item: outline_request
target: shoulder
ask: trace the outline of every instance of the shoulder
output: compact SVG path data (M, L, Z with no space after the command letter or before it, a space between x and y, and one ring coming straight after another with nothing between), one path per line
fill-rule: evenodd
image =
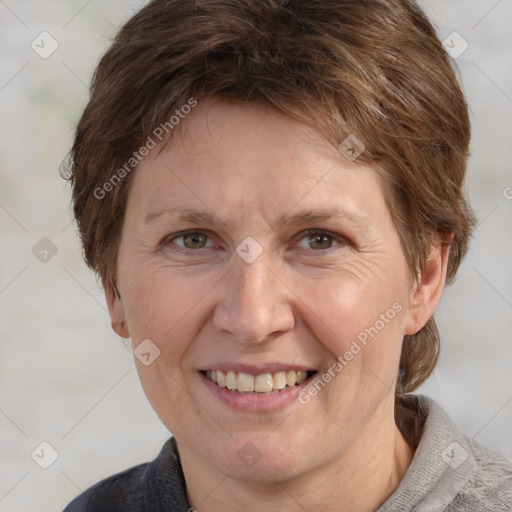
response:
M142 464L107 478L94 485L81 494L70 503L64 510L64 512L132 512L144 510L144 476L149 464Z
M482 512L510 512L512 508L512 461L503 456L488 449L460 431L454 424L443 409L435 401L419 396L420 403L430 410L423 435L426 441L423 452L424 460L431 467L436 466L439 470L434 474L437 481L431 485L427 503L434 502L441 496L445 498L446 512L465 512L471 510Z
M512 508L512 461L470 440L468 443L471 456L474 462L473 470L466 484L459 492L447 512L456 512L464 510L473 510L499 512L510 512Z
M151 462L139 465L107 478L94 485L78 496L62 512L138 512L166 510L185 511L189 509L186 497L186 488L177 446L175 439L171 438L166 442L158 456Z
M423 512L465 512L469 511L488 512L512 512L512 461L482 446L460 431L437 403L425 396L409 395L403 400L401 407L406 411L401 415L407 419L403 424L408 432L403 433L406 438L420 441L410 444L416 447L412 463L396 490L380 508L378 512L393 512L397 510L415 510Z

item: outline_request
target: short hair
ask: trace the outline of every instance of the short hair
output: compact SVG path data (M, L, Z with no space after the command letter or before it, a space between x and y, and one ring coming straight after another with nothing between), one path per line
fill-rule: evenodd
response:
M72 185L72 198L86 263L98 273L104 285L116 288L116 263L129 186L137 163L133 153L153 139L158 126L163 135L160 149L170 142L181 127L170 120L186 105L209 99L259 106L308 124L337 146L352 134L366 147L358 161L374 164L401 241L411 277L416 280L439 233L452 233L446 281L451 282L467 249L475 218L464 196L463 186L470 136L468 109L453 65L426 16L413 0L153 0L134 15L121 29L94 72L90 98L77 127L75 139L67 161L67 177ZM417 388L432 372L439 354L439 335L432 317L418 333L404 337L396 388L397 398Z

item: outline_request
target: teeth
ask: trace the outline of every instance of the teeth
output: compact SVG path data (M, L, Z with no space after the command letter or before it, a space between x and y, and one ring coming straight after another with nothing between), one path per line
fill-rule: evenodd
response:
M296 382L296 375L297 375L295 371L290 371L286 373L286 381L288 386L294 386Z
M243 373L238 373L237 386L238 391L243 392L253 392L255 389L255 380L253 376L249 374Z
M217 370L206 372L207 377L221 387L226 387L230 390L245 393L251 393L255 392L263 394L271 394L287 387L292 387L303 382L307 377L307 371L299 371L277 372L273 374L268 373L255 376L243 372L237 373L233 371L224 372Z
M287 372L278 372L273 375L273 388L276 389L281 389L285 388L287 384L286 373Z
M265 392L269 392L273 390L273 378L271 374L260 374L255 379L254 390L261 393Z
M226 375L226 387L231 390L236 389L237 387L237 377L234 371L228 371Z
M307 372L303 371L298 371L296 374L296 379L298 384L302 383L306 378L307 376Z

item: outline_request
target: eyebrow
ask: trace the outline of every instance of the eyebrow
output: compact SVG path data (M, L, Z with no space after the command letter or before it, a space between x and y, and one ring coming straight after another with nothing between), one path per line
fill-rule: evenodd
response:
M220 223L216 216L209 212L204 212L188 209L162 209L150 213L145 216L144 222L148 223L156 219L163 217L168 217L173 220L178 221L186 222L194 224L203 224L214 225Z
M328 220L332 218L339 218L359 229L366 227L368 224L368 219L360 215L338 207L330 209L309 210L292 214L287 213L280 217L271 227L273 229L279 225L290 226L307 224L320 221ZM155 220L163 218L180 222L186 222L192 224L200 224L213 226L218 225L226 225L217 216L210 212L175 208L177 209L167 209L157 210L146 215L144 221L145 223L149 223Z
M344 209L335 207L337 208L306 211L296 213L292 215L288 214L283 215L273 226L273 227L279 224L287 226L290 225L298 225L327 220L334 218L339 218L357 227L362 227L366 225L368 221L362 216Z

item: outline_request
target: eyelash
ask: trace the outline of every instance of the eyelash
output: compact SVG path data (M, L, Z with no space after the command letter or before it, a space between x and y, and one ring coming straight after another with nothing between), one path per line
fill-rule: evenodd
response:
M295 247L304 239L313 235L324 235L332 238L333 244L332 246L326 249L311 249L300 248L297 250L313 250L315 253L324 254L329 251L349 245L349 243L347 239L339 235L337 235L328 231L316 229L311 229L300 233L293 239L297 241L292 245ZM173 234L165 238L161 244L164 247L169 247L173 241L184 237L187 235L191 235L195 234L207 237L208 241L212 240L207 232L198 230L188 230ZM190 252L197 252L203 249L211 248L213 246L208 246L196 249L187 248L176 245L172 250L190 254Z

